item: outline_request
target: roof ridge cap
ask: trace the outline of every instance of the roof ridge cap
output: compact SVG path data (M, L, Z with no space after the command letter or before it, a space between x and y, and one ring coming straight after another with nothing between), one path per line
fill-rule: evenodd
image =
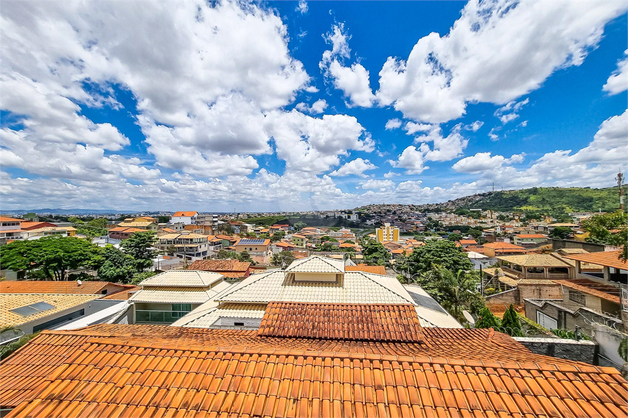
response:
M363 275L376 284L394 294L405 300L408 300L411 305L416 306L417 306L416 302L413 301L415 300L410 300L391 289L378 282L372 278L367 275L370 274L362 271L353 271L349 273L359 273ZM388 278L389 276L385 275L387 276L383 276ZM382 275L377 275L380 276Z

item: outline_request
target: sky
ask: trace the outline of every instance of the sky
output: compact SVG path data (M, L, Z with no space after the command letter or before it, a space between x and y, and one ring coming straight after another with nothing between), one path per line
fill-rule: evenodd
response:
M628 1L504 0L459 2L303 1L260 2L200 1L6 1L0 12L0 209L75 208L151 211L185 210L254 212L341 209L373 203L433 203L481 192L544 186L609 187L628 161Z

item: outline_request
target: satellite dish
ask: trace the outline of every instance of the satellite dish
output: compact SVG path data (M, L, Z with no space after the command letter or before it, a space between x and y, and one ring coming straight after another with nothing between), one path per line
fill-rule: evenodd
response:
M471 326L475 326L475 321L471 314L468 311L464 310L463 311L463 315L467 321L468 321Z
M77 280L78 287L79 286L83 285L82 284L82 281L81 280Z

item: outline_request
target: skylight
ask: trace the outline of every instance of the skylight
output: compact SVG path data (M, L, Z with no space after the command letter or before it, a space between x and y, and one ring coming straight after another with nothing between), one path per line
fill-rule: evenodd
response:
M28 316L48 310L55 309L55 306L52 305L45 302L39 302L32 304L14 309L10 310L10 311L23 316Z

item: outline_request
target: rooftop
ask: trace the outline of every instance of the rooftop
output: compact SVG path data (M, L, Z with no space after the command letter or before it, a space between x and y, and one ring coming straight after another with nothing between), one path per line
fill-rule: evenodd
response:
M555 280L554 282L578 291L596 296L614 303L620 304L620 295L621 291L618 287L608 284L602 283L587 279L573 279L571 280Z
M267 307L259 329L258 336L318 338L329 339L413 342L419 342L423 340L420 322L413 305L409 304L337 304L315 303L271 302Z
M540 234L520 234L516 235L517 238L528 239L547 239L548 237L544 235Z
M496 257L499 260L526 267L572 267L571 265L549 254L528 254L524 255L513 255Z
M70 309L98 298L102 295L84 294L32 294L20 293L8 294L4 293L0 295L0 327L8 327L13 326L18 327L22 325L47 316Z
M384 266L376 265L378 266L373 266L365 264L358 264L355 266L345 266L345 270L346 272L353 271L361 271L363 272L377 274L382 275L386 275L386 271Z
M187 270L171 270L156 275L142 281L139 285L145 287L197 287L201 288L210 286L214 283L222 279L223 275L214 272Z
M0 222L23 222L23 219L12 218L10 217L0 216Z
M270 241L269 239L240 239L234 244L237 245L267 245L271 242Z
M286 272L299 273L343 273L345 270L345 266L343 260L336 260L328 257L316 256L311 256L306 258L294 260L286 270Z
M492 243L487 243L483 244L484 248L491 248L497 250L506 250L519 251L523 252L528 251L524 248L510 243L502 242L494 242Z
M585 254L564 255L565 258L599 265L607 267L611 267L623 270L628 270L628 261L620 259L621 251L609 251L605 252L596 252Z
M120 291L130 287L127 285L122 285L101 281L82 281L80 285L77 281L6 281L0 281L0 293L17 293L21 294L25 293L64 294L99 294L107 287L117 286Z
M628 384L616 370L534 354L508 336L489 330L458 330L424 329L425 343L390 343L386 342L264 337L256 335L256 331L214 330L151 326L97 325L79 330L43 333L3 362L0 391L3 406L15 407L9 417L66 416L273 416L471 416L592 416L615 417L627 414Z
M250 262L243 262L236 260L197 260L192 263L189 267L190 270L213 271L219 272L246 271L250 266Z
M178 211L180 212L175 212L173 215L173 217L192 217L197 215L199 213L196 211Z

